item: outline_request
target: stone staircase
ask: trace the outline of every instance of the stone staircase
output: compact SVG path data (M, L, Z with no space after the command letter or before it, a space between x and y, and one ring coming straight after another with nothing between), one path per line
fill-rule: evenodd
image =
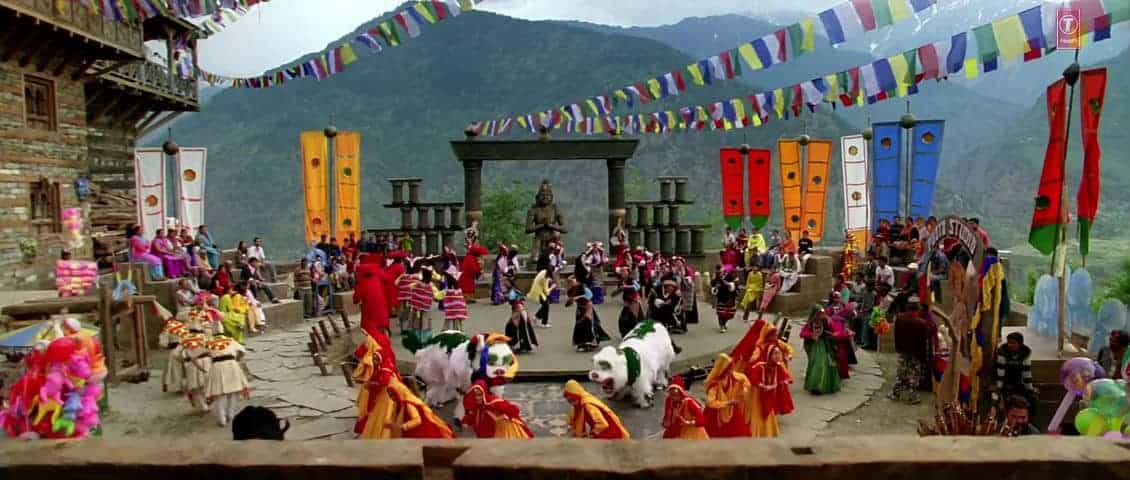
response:
M773 312L792 313L807 312L812 305L825 301L835 283L833 272L837 271L838 259L819 250L810 257L806 263L804 272L798 275L798 281L789 291L777 293L770 305L768 311Z

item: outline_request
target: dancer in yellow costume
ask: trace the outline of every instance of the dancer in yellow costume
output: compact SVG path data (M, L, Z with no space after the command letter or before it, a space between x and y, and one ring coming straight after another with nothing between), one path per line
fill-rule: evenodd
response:
M362 439L383 439L394 438L395 434L387 425L395 420L396 406L388 394L388 387L394 382L399 383L400 379L387 337L380 341L372 336L366 336L365 342L353 353L359 362L353 373L353 377L360 387L356 403L358 410L358 419L353 430Z

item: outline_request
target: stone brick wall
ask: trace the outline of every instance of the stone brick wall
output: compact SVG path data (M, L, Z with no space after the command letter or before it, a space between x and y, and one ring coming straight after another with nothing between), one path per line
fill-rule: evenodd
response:
M1130 463L1125 443L1089 437L1034 436L1014 439L990 437L950 437L866 436L825 439L808 444L794 444L781 440L755 439L619 441L554 439L425 441L405 440L363 441L215 441L211 440L157 441L142 439L93 439L76 442L0 442L0 478L23 479L65 478L70 480L107 479L123 480L229 478L253 480L356 478L373 479L539 480L692 479L870 480L879 479L950 480L954 479L1045 480L1126 478Z
M50 76L20 66L14 62L0 63L0 289L54 288L51 272L62 247L58 233L37 234L30 222L30 186L42 177L60 184L61 208L79 206L72 186L75 179L88 170L87 145L86 100L83 83L63 77L53 78L55 87L57 130L50 131L28 128L25 123L24 73L44 77ZM39 256L28 263L23 260L17 244L23 238L32 238L38 241Z
M133 196L135 191L133 153L135 142L135 135L123 129L97 128L90 128L87 139L90 168L92 181L108 190L125 195Z

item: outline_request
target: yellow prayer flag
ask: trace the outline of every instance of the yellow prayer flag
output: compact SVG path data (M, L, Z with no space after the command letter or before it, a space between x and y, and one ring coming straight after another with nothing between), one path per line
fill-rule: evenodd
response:
M800 48L802 52L810 52L815 51L814 28L814 19L810 17L799 22L803 33L803 39Z
M600 111L598 109L596 103L591 99L589 99L585 101L595 117L600 115Z
M678 117L673 111L666 111L665 113L667 117L668 123L669 126L674 127L681 124Z
M738 50L740 55L745 61L748 66L751 70L758 70L764 68L759 58L751 43L744 43Z
M824 77L825 83L828 89L826 93L825 99L830 102L835 102L839 101L839 93L838 74L829 74Z
M348 65L355 62L358 59L351 44L345 42L340 48L340 55L341 61L343 65Z
M656 99L662 98L661 93L661 87L657 79L653 78L647 81L648 90L651 94L651 98Z
M687 70L691 76L693 81L696 86L704 86L704 81L702 71L697 63L692 63L687 66Z
M976 58L972 58L970 59L966 59L964 68L966 79L975 79L979 76L980 64L979 60Z
M993 22L993 33L1002 58L1013 58L1021 56L1028 52L1030 49L1024 29L1018 15L1012 15L1012 16Z
M735 112L735 116L737 120L737 125L739 128L744 126L744 122L745 114L744 104L743 100L739 98L731 99L731 103L733 107Z
M890 65L897 84L898 96L902 97L907 95L909 83L907 78L909 66L905 57L903 54L897 54L887 58Z
M750 113L754 113L750 116L752 124L755 127L759 127L763 124L762 123L760 115L756 112L752 112Z
M517 122L522 129L526 129L528 128L528 124L526 121L525 117L515 117L516 122Z
M418 2L414 5L413 9L421 15L428 23L432 24L436 23L436 19L422 2Z
M781 87L773 91L774 97L774 104L773 106L776 113L778 119L782 119L784 116L785 108L786 108L784 95L784 91Z
M603 119L598 117L592 119L593 123L592 133L604 133L604 123Z
M898 22L904 20L910 16L907 6L907 0L889 0L889 8L893 22Z

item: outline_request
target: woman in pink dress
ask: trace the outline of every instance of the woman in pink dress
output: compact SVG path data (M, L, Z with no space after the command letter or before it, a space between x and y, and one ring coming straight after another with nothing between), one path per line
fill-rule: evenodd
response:
M177 253L173 242L167 237L163 229L156 229L155 236L151 244L151 253L157 256L161 261L164 269L164 273L170 278L179 278L185 275L189 270L188 259L182 254Z
M148 265L150 276L152 280L163 280L164 276L161 259L150 252L150 242L146 241L142 235L144 229L140 226L131 226L127 231L127 237L129 241L130 249L130 258L131 262L140 262Z

